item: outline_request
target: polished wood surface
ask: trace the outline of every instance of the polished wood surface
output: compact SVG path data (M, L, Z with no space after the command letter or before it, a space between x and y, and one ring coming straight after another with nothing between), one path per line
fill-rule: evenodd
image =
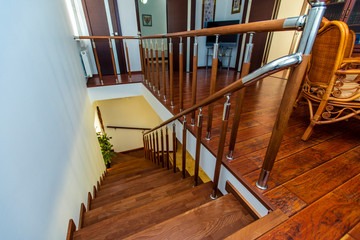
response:
M144 158L143 150L125 153L117 153L113 160L113 168L107 169L107 173L102 185L98 189L92 200L92 208L85 212L83 203L79 229L75 232L75 225L70 221L68 233L68 239L78 240L123 239L128 238L133 239L150 233L150 238L161 239L194 239L195 235L201 238L221 239L234 233L255 220L243 205L242 205L230 194L213 201L209 196L212 186L212 181L193 187L194 178L190 177L181 180L181 173L173 173ZM139 166L144 166L147 172L139 174ZM109 181L109 177L116 177L117 181ZM207 226L207 230L202 230L203 226ZM174 230L172 226L180 226Z
M196 142L195 161L194 179L195 179L194 185L197 186L199 182L198 181L199 172L200 158L200 154L202 135L201 136L202 132L203 119L203 115L199 113L198 117L196 135Z
M243 227L254 221L254 220L230 193L214 201L212 201L199 207L177 216L131 236L125 239L204 239L222 239L232 234L235 230Z
M307 142L301 141L301 137L309 122L309 117L307 107L301 104L293 111L283 137L268 184L269 188L264 191L255 188L255 182L258 178L277 112L286 83L285 75L278 73L262 80L246 88L241 119L237 134L233 161L223 158L226 167L240 179L245 182L265 200L270 202L276 208L280 208L290 219L301 214L297 219L300 219L311 213L318 201L330 207L337 203L332 192L346 184L341 182L345 179L341 171L333 171L333 179L340 177L341 181L337 181L334 187L326 187L326 191L315 195L318 200L308 203L296 194L304 191L312 193L310 184L307 188L308 181L302 180L303 185L300 190L293 193L291 185L286 183L305 174L310 171L317 172L318 167L336 158L338 159L332 163L341 166L335 162L344 160L343 156L357 156L360 160L360 152L354 148L360 146L360 127L356 119L351 119L347 122L335 123L331 126L321 125ZM215 102L212 134L212 138L209 142L202 138L202 144L212 153L216 156L219 140L219 134L224 98ZM210 82L210 71L198 69L197 101L201 101L208 97ZM216 90L220 90L240 78L240 74L231 70L229 71L219 71ZM314 233L320 236L325 231L340 231L330 225L326 225L314 223L306 218L301 224L301 228L311 228ZM186 72L184 90L184 108L186 109L192 106L191 98L192 80L192 74ZM360 220L356 218L349 219L343 215L339 215L337 222L349 224L335 236L341 235L345 232L349 232ZM158 98L168 110L175 115L179 113L177 92L174 96L174 108L170 107L170 101L164 102L162 98ZM304 235L294 237L294 239L311 239L312 234ZM192 127L188 122L188 130L196 137L196 127ZM231 111L231 115L228 125L232 127L234 111ZM337 205L340 211L345 211L347 205ZM235 106L236 92L231 98L231 103ZM284 233L294 231L289 228L282 228ZM207 108L203 108L203 114L206 121ZM178 88L176 74L174 80L174 87ZM326 215L318 217L321 221L326 221ZM355 209L353 215L360 216L360 212ZM355 188L352 194L359 194L359 190ZM207 133L203 127L202 137ZM332 185L334 180L330 180L327 185ZM225 142L226 147L229 142L228 137ZM335 237L327 239L339 239L342 237ZM169 93L170 87L166 86ZM230 136L230 128L227 135ZM325 196L329 203L324 200Z
M117 76L117 72L116 68L114 55L113 50L112 43L110 39L109 38L109 43L111 56L112 64L114 73L115 81L116 82L118 82ZM126 55L128 60L127 46L126 49ZM131 77L131 74L130 75Z
M92 45L94 56L96 63L97 69L101 84L103 85L103 79L102 75L101 68L98 55L95 42L96 41L92 40Z
M236 240L243 239L250 240L257 239L262 235L269 231L278 225L282 223L288 219L288 218L281 210L277 209L260 219L251 223L247 226L226 238L224 239L229 240Z
M73 220L74 219L70 219L69 222L68 227L66 240L72 240L73 238L74 233L76 229L76 226Z
M84 203L81 203L80 212L79 218L79 222L78 229L81 229L83 227L84 215L86 211L86 209Z
M183 147L182 150L182 178L185 178L186 176L186 153L187 149L186 145L187 131L187 123L185 119L183 121L182 141L182 145L186 147Z
M254 208L251 205L241 194L228 180L226 182L225 189L227 192L232 194L247 210L253 217L255 219L260 219L261 217L260 213Z

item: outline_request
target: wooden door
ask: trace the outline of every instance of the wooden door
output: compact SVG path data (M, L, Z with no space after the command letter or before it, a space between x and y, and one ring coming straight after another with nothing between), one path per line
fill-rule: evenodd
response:
M272 19L274 14L274 7L277 8L276 4L277 0L253 0L252 2L250 15L249 22L263 21ZM268 33L256 33L253 39L254 47L251 60L250 72L255 70L260 67L261 67L267 41Z
M104 1L94 0L82 0L84 10L90 35L93 36L110 36L107 18L105 8ZM98 55L101 68L102 75L112 75L114 74L109 44L108 40L95 40ZM117 34L122 36L120 25L117 6L116 1L112 0L109 0L109 4L113 27L114 31L119 33ZM126 73L126 69L123 45L121 41L117 39L116 44L118 59L121 73Z
M167 32L170 33L178 32L187 30L187 0L168 0L167 3ZM172 39L173 45L174 67L174 71L178 71L179 69L179 42L180 42L179 38L174 38ZM186 42L186 38L183 38L183 46L184 60L183 65L184 63L184 71L186 68L186 53L187 49Z

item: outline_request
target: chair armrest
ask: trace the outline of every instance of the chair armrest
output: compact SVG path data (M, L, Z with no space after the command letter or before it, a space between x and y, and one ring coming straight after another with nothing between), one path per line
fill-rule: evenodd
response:
M346 70L338 70L337 69L336 74L360 74L360 69L350 69Z
M351 58L344 58L342 62L343 63L349 63L356 64L360 64L360 57L355 57Z

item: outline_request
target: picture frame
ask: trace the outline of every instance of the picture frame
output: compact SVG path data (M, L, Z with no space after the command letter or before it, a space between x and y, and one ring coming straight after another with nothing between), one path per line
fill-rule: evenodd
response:
M201 28L204 28L206 22L214 21L215 19L215 18L216 0L203 0L202 9L202 24Z
M147 27L151 27L152 25L152 15L148 14L142 14L142 20L143 26Z
M241 7L241 0L232 0L232 7L231 14L233 14L240 13Z

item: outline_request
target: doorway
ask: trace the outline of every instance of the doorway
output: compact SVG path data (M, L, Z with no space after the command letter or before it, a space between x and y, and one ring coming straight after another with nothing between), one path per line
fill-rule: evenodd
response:
M122 35L119 15L117 1L115 0L107 0L103 1L95 0L82 0L82 3L87 24L90 36L111 36ZM97 50L102 74L105 75L114 75L114 71L112 65L111 55L110 48L108 40L95 40ZM118 73L127 73L126 64L124 50L123 41L119 39L115 40L112 40L115 59Z

